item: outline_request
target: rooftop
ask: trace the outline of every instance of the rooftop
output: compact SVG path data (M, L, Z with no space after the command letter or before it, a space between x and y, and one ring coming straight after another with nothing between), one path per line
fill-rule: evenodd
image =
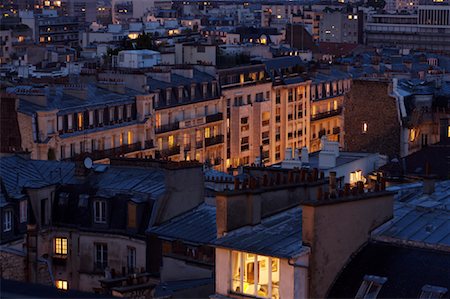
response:
M202 204L193 210L176 217L158 226L150 228L147 232L149 233L158 235L158 237L168 240L181 240L198 244L208 244L215 240L217 235L216 226L216 207L205 204Z
M217 247L221 247L270 256L285 258L291 258L299 256L305 249L302 245L302 208L296 207L263 219L260 224L253 226L246 226L232 231L212 243Z
M134 97L140 93L126 88L124 93L120 93L114 92L91 83L86 85L65 86L61 85L49 87L47 86L19 86L8 88L8 92L17 94L20 100L19 106L18 110L26 114L32 114L38 111L48 111L57 109L62 113L66 113L78 111L87 107L92 108L102 108L108 105L114 105L125 104L134 102ZM47 100L47 105L45 106L30 102L25 96L45 96ZM79 97L69 94L70 89L84 94Z

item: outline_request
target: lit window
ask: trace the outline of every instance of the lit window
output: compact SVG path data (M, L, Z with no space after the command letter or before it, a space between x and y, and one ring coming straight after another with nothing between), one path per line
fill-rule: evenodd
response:
M430 285L425 285L422 287L422 291L419 297L421 299L429 298L430 299L436 299L443 298L444 296L448 291L448 289L443 287L436 286Z
M18 36L18 42L24 42L25 39L24 36Z
M351 184L355 184L359 181L362 181L363 179L362 175L362 171L360 170L356 170L358 171L351 172L350 175L350 182Z
M206 128L205 129L205 138L210 138L211 134L211 131L209 127L208 127Z
M353 19L357 20L355 19L358 19L358 17L359 16L355 15L354 14Z
M55 254L63 255L67 255L68 251L68 245L67 247L68 242L67 238L61 237L57 237L55 238L55 242L54 244Z
M83 126L83 113L78 113L77 116L78 129L81 130Z
M61 1L57 0L59 1L54 1L54 5L60 7L61 5Z
M450 126L448 126L448 136L450 139Z
M94 219L96 223L106 223L106 203L105 201L101 201L97 200L99 201L94 201Z
M171 135L168 137L168 145L169 147L173 147L174 145L174 137L175 136Z
M367 133L368 129L368 125L367 122L363 122L362 128L362 132L365 133Z
M50 6L50 1L46 0L45 2L44 0L44 5L46 6Z
M68 288L68 282L64 280L56 280L56 287L59 289L63 290L67 290Z
M417 133L416 129L411 129L410 132L410 140L411 142L415 141L416 137L417 137Z
M348 15L348 19L350 20L353 19L353 15Z
M232 292L255 296L261 298L279 298L279 286L280 270L279 259L265 256L260 256L255 254L233 251L232 254L232 265L231 282Z
M11 231L12 227L12 211L8 210L4 212L3 217L3 230L4 232Z
M365 275L362 283L355 297L355 299L362 299L366 298L369 299L369 298L373 299L377 298L377 296L383 285L387 280L387 279L388 278L371 275Z
M20 222L22 223L27 221L27 206L28 204L26 200L24 200L20 202Z
M132 136L132 132L130 131L128 131L127 136L127 144L132 144L133 142Z

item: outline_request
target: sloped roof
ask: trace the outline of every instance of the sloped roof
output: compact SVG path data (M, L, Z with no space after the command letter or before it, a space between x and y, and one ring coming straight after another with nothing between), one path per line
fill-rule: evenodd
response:
M158 226L154 227L147 231L149 233L158 235L160 238L172 240L181 240L198 244L208 244L214 240L217 236L216 225L216 207L205 204L203 204L192 210L174 218Z
M217 239L213 244L218 247L221 247L270 256L285 258L292 258L301 254L304 249L302 245L302 210L299 206L263 219L260 224L253 226L247 226L232 231L222 237Z
M31 160L15 155L16 156L5 157L0 159L0 176L8 194L11 196L20 196L22 188L41 188L59 183L64 184L69 184L79 182L74 176L75 165L74 163L54 161Z
M431 250L396 246L391 244L375 243L370 243L358 253L343 270L331 288L328 297L331 298L354 298L357 293L365 275L374 275L388 278L386 283L382 286L377 298L418 298L422 288L425 284L444 287L450 290L450 254Z

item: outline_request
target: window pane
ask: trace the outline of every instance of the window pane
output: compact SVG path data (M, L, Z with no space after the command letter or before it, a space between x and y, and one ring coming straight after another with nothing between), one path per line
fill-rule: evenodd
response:
M240 268L241 253L239 252L233 251L232 254L232 271L231 275L232 279L231 285L232 283L232 291L239 293L242 292L241 283L240 285L241 267Z
M269 263L269 258L264 256L258 256L257 258L258 262L257 264L258 274L258 278L257 295L260 297L269 297L269 283L270 275L269 271L272 271L271 266Z
M277 258L272 258L271 261L271 269L272 273L271 277L272 281L272 298L276 299L280 298L279 293L279 286L280 270L279 259Z
M256 255L248 253L244 253L244 270L243 289L243 293L248 294L255 295L255 261Z

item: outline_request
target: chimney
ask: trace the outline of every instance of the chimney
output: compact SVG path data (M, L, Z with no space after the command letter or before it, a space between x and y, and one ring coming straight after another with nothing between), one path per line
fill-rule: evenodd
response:
M285 151L285 160L292 160L292 148L286 148Z
M217 214L216 213L217 236L221 237L226 233L235 229L248 225L255 225L261 222L261 196L258 194L254 194L250 192L233 192L231 191L223 194L218 194L216 198Z
M309 162L309 155L307 147L303 147L301 150L301 161L302 165L304 164L308 164Z
M294 160L299 160L299 150L296 148L294 151Z
M358 194L359 198L346 197L333 199L331 193L329 200L315 200L302 203L302 242L311 248L311 258L309 262L310 288L309 298L325 298L327 291L332 285L337 274L342 270L349 258L363 246L369 240L370 234L374 229L393 218L393 194L388 192ZM349 185L347 185L344 194L348 193ZM328 192L324 192L324 199L326 199ZM332 261L327 257L333 256Z
M157 69L156 69L153 71L146 74L151 78L155 80L162 81L168 83L172 82L171 81L171 72L169 71Z
M332 168L336 166L336 159L339 155L339 143L337 142L331 142L327 140L326 136L321 137L321 150L319 153L319 168L321 169L328 168Z

